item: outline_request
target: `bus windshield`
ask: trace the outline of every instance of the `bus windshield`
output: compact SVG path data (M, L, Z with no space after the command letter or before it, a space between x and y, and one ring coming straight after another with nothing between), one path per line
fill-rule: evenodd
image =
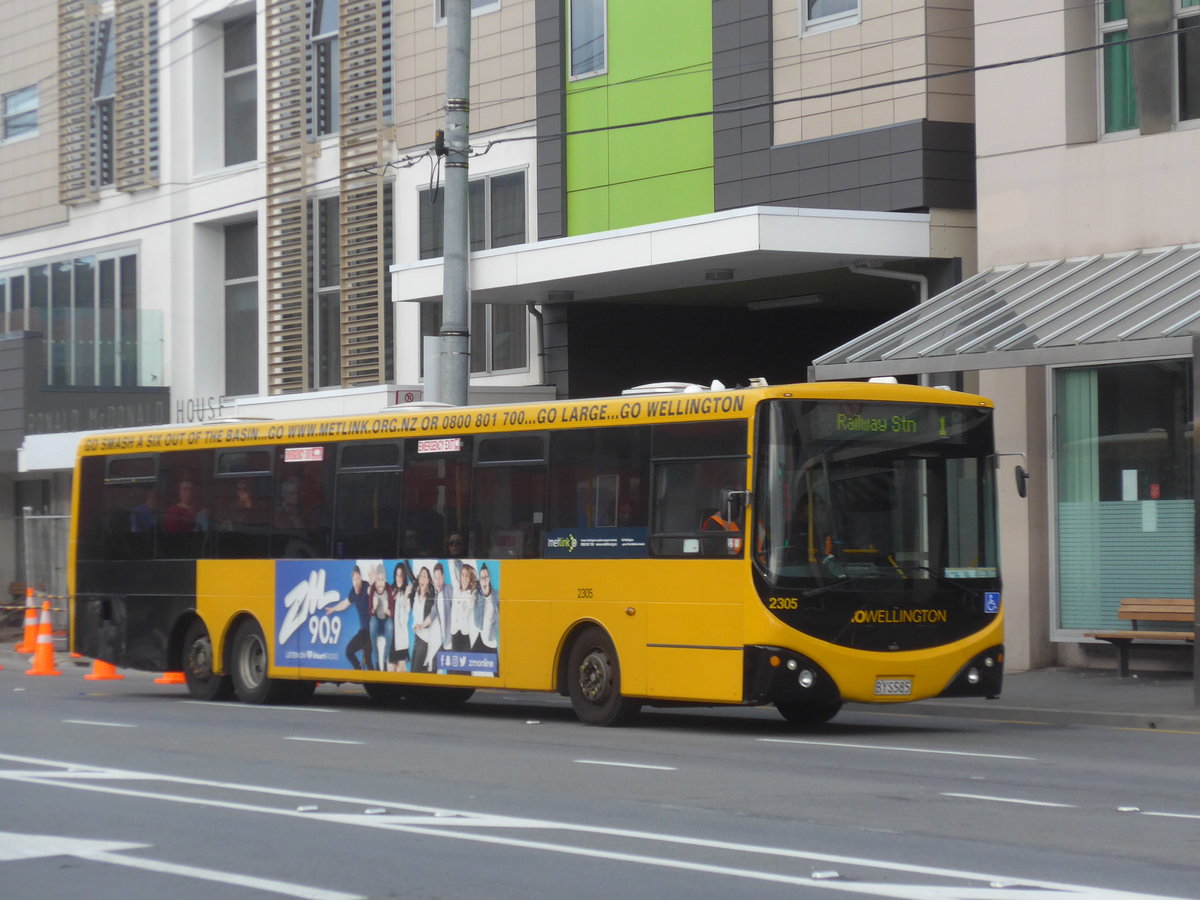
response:
M801 591L806 596L854 584L856 589L959 588L973 591L998 578L993 466L991 410L965 406L831 400L771 400L760 419L758 467L754 492L756 515L753 555L759 571L771 586Z

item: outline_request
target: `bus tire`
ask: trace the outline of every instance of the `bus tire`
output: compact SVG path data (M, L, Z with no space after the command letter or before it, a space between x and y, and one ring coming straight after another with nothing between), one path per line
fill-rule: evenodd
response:
M287 701L292 682L269 678L268 673L269 653L262 629L255 620L248 619L239 626L234 637L230 663L230 670L235 694L241 702L251 704L273 704Z
M374 682L366 682L361 685L371 701L377 705L387 707L394 707L400 705L405 700L405 692L402 686L394 684L389 684Z
M414 707L433 710L450 709L460 706L468 701L474 693L474 688L452 687L434 687L422 685L410 685L404 687L403 692L404 698L408 704Z
M585 629L572 644L567 664L567 687L573 710L581 722L594 725L611 726L627 724L636 717L641 707L641 701L621 696L620 690L620 668L615 648L609 635L600 627L592 626Z
M823 724L833 719L841 709L843 704L840 700L819 702L776 702L776 707L780 714L790 723L800 726L809 726Z
M188 627L184 637L183 650L183 669L187 686L190 696L199 700L212 701L232 699L234 693L233 684L229 674L217 675L214 671L214 658L211 638L202 620L196 618Z

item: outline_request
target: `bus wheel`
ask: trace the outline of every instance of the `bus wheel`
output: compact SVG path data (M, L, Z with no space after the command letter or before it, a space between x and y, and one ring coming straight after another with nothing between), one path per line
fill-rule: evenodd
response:
M270 678L267 674L269 656L262 630L256 621L248 620L237 629L233 643L230 666L234 690L239 700L251 704L279 703L286 700L291 683Z
M793 724L803 726L823 724L833 719L843 706L842 701L827 701L814 703L794 702L776 702L776 707L780 714L789 722Z
M400 705L405 698L405 691L401 686L393 684L384 684L376 682L369 682L361 684L369 698L377 705L388 707Z
M218 675L214 673L214 662L211 638L204 623L197 618L189 626L185 634L183 649L183 668L189 693L193 698L209 701L230 699L234 694L232 680L228 675Z
M474 688L448 687L435 687L408 685L403 690L403 694L406 701L412 706L425 709L449 709L460 706L469 700L474 693Z
M584 723L605 726L626 724L637 716L641 706L640 701L621 696L619 662L611 639L603 629L592 626L581 633L572 646L568 660L568 693L576 716Z

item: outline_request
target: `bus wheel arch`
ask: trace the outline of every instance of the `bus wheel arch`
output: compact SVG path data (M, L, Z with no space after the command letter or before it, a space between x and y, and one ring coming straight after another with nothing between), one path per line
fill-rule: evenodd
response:
M641 701L621 695L620 663L613 640L604 628L594 623L585 623L572 632L566 644L567 649L561 674L560 690L564 687L577 717L584 723L605 726L625 725L635 718L641 707Z
M226 700L234 697L234 685L229 673L227 643L224 664L219 666L213 652L213 642L204 621L198 615L191 615L184 624L182 641L179 654L189 693L193 698L203 700Z

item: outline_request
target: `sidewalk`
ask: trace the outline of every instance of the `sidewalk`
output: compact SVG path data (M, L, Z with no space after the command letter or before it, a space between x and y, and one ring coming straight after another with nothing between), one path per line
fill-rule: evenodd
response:
M1200 708L1196 704L1191 674L1148 673L1120 679L1114 671L1048 668L1005 675L1002 696L994 700L970 698L938 699L919 701L903 708L922 714L1039 722L1065 725L1082 724L1188 731L1200 731Z

